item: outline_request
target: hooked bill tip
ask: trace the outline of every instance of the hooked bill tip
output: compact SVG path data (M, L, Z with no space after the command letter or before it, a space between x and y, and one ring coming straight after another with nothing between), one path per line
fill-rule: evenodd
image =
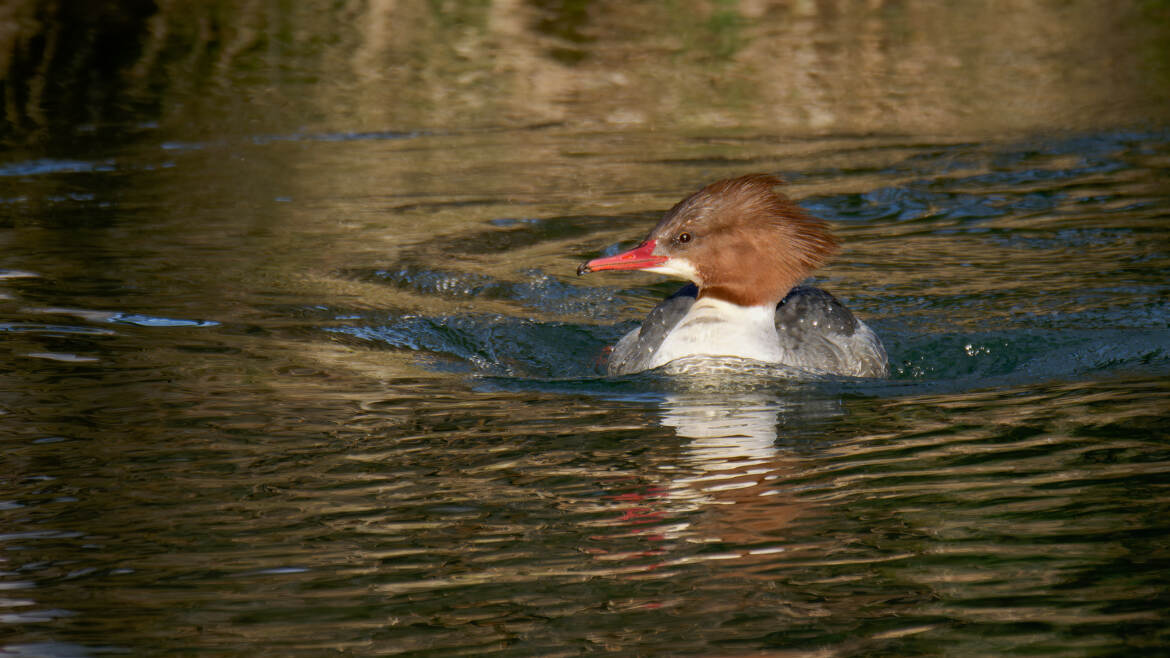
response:
M590 267L588 262L582 262L578 267L576 272L578 276L583 276L583 275L592 271Z

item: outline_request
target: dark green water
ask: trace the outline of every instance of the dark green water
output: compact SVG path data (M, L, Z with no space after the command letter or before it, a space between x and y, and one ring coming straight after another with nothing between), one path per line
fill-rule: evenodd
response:
M316 15L349 21L324 8L263 23L264 39L230 31L200 51L174 47L186 34L155 14L88 117L57 111L49 91L39 114L8 109L9 147L0 157L0 647L3 655L748 655L1158 655L1170 650L1170 148L1155 67L1138 68L1129 97L1108 85L1079 107L1113 108L1071 121L1056 89L1037 87L1052 112L983 114L981 127L965 128L962 97L931 111L823 123L866 99L816 101L799 126L762 120L773 99L721 81L707 97L686 85L656 119L638 95L641 59L615 71L604 44L667 48L685 74L739 71L750 80L780 84L757 68L789 27L824 19L830 56L861 16L780 21L776 14L698 15L677 42L638 31L646 16L485 5L490 15L410 14L441 39L365 52L346 39L314 41ZM598 365L601 352L678 284L647 274L573 276L578 262L641 237L661 212L704 182L756 170L782 174L801 205L833 224L846 249L818 278L886 340L893 373L888 381L793 382L744 378L712 387L648 374L611 380ZM877 13L894 50L924 48L906 26L966 23L968 15L909 5ZM364 57L416 63L419 83L396 106L361 81ZM899 57L867 99L905 108L906 72ZM873 53L805 62L806 69L846 77ZM496 95L504 79L539 97L524 114ZM962 86L925 59L921 92ZM626 96L576 97L624 71ZM552 71L562 76L550 92L514 82ZM1002 89L978 75L987 108L1005 107ZM1040 16L1076 36L1085 26L1073 15ZM169 65L191 74L187 84L158 89ZM1134 57L1151 57L1165 41L1150 36ZM1108 28L1135 39L1146 34L1133 23ZM1070 80L1041 66L1029 80ZM1079 41L1030 48L1059 52Z

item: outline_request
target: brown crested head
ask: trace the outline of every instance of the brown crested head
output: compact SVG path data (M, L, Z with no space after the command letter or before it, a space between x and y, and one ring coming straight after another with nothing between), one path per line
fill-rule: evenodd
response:
M774 188L783 182L777 177L765 174L752 174L711 183L675 205L652 230L646 240L655 242L654 253L670 258L658 271L669 271L691 279L700 287L700 297L711 296L746 306L778 303L790 289L829 261L839 246L825 222L810 215Z

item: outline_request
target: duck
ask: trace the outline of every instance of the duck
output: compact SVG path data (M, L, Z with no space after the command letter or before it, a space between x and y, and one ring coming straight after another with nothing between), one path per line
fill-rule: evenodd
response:
M611 350L606 367L609 376L622 376L686 362L688 370L725 369L745 362L780 367L796 375L883 378L890 374L885 346L875 332L829 292L804 282L815 270L827 264L840 249L826 222L811 215L776 189L784 183L776 175L757 173L715 181L686 197L671 208L636 247L620 253L586 261L577 268L578 276L596 272L640 270L685 280L689 282L653 308L640 325L623 336Z

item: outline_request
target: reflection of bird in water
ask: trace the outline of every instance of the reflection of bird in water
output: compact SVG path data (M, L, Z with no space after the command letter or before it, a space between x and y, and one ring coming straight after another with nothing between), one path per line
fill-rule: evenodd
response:
M683 455L658 473L672 474L661 485L613 497L627 503L615 524L647 541L644 550L627 553L626 557L656 556L667 562L688 544L717 542L728 548L719 558L746 558L753 555L773 555L783 551L784 528L809 506L783 489L784 479L801 472L801 459L777 446L778 428L788 424L798 425L828 420L842 415L840 398L784 385L783 390L728 386L725 380L720 387L708 379L710 386L671 393L662 401L661 423L687 440ZM742 381L742 371L737 371L735 379Z

